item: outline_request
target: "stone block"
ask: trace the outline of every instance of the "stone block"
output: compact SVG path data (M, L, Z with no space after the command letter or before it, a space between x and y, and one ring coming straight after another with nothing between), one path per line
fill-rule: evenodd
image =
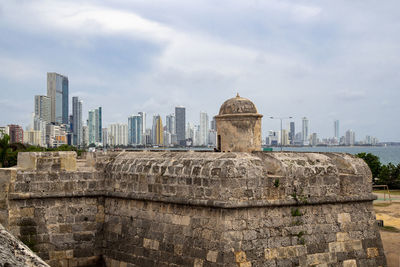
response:
M235 252L235 261L238 263L242 263L246 262L246 253L242 251L238 251L240 252Z
M158 250L159 246L159 242L157 240L153 240L145 238L143 240L143 247L150 249L157 250Z
M72 259L73 257L73 250L71 249L72 250L67 250L65 251L65 255L67 259Z
M336 238L338 242L341 242L346 241L350 239L349 234L344 232L339 232L337 233L336 234Z
M20 152L19 154L18 152L17 166L19 169L24 170L36 170L37 166L37 156L35 152Z
M33 207L29 208L24 208L20 209L20 212L19 213L21 217L34 217L35 208Z
M343 267L357 267L357 263L355 259L350 259L352 260L347 260L343 262Z
M329 243L329 251L334 253L341 252L349 252L362 249L362 242L359 240L349 240L351 241L339 242L335 242Z
M76 171L77 169L76 158L76 154L75 152L71 153L70 152L66 153L61 153L60 156L60 168L61 170L70 171Z
M338 216L338 222L343 224L344 223L352 222L351 221L351 217L349 213L339 213Z
M208 251L207 256L207 261L213 262L217 262L218 255L218 251Z
M187 225L186 226L190 224L190 217L188 216L172 215L172 218L171 219L173 224L183 225Z
M336 257L334 253L319 253L315 254L307 255L307 266L314 266L322 264L327 264L334 263L337 261Z
M118 260L112 259L111 258L110 267L120 267L120 262Z
M178 255L183 255L183 245L179 244L175 244L174 247L174 253Z
M201 259L195 258L193 267L202 267L203 265L203 260Z
M377 247L370 247L372 248L367 248L367 257L370 258L374 258L379 256L379 251Z
M277 259L290 258L304 256L307 252L307 250L305 246L301 245L295 245L297 246L292 246L273 248L268 248L264 250L264 255L266 260Z
M58 260L65 259L66 257L66 251L62 250L64 251L51 251L49 252L50 260Z

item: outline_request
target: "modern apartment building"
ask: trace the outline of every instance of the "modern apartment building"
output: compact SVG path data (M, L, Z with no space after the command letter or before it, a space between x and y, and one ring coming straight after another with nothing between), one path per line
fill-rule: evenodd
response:
M77 97L72 97L72 113L73 111L72 118L72 125L73 141L73 145L78 146L82 145L82 101Z
M52 72L54 73L47 73L47 95L50 99L50 122L54 123L63 124L68 124L69 102L68 103L69 86L68 77Z
M184 146L186 142L185 133L186 132L185 128L186 124L185 107L181 106L177 106L179 107L175 107L175 117L176 125L175 130L176 128L177 141L179 145L183 145Z

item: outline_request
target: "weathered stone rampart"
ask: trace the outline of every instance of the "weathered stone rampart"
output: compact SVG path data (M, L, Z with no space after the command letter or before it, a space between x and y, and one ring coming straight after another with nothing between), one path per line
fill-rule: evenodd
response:
M18 239L14 236L5 230L1 224L0 227L0 266L5 267L49 267L49 265L47 264L35 254Z
M52 153L20 153L17 169L0 169L0 222L31 247L52 266L84 266L104 263L109 266L317 266L386 266L385 260L372 206L371 175L367 165L361 160L347 154L325 153L275 153L151 152L103 153L88 154L87 160L76 160L75 152L56 152Z

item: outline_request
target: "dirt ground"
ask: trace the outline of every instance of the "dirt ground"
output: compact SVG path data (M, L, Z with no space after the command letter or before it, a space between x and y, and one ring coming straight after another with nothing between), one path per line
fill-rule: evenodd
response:
M377 220L384 220L384 227L380 231L384 249L387 261L388 267L400 267L400 202L392 202L391 204L386 202L376 201L378 202L374 202L374 208L376 215Z
M387 262L388 266L389 267L400 267L400 232L396 233L397 232L391 232L383 230L380 231L383 244Z

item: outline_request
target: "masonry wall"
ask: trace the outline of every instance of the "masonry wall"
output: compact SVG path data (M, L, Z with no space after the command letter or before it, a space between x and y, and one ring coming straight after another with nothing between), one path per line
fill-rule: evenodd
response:
M162 152L135 152L115 154L88 154L88 160L76 163L74 153L62 152L58 153L23 153L19 159L19 167L15 169L0 169L0 187L3 191L0 195L0 222L22 239L34 246L40 256L53 266L83 266L103 262L108 266L313 266L320 264L335 266L386 266L383 250L372 207L371 180L370 171L363 161L346 154L324 153L262 153Z
M385 262L382 247L378 241L380 237L376 230L375 221L364 215L374 212L364 204L354 204L298 206L299 214L295 216L292 208L286 207L219 210L199 207L194 209L173 204L153 203L146 206L143 202L115 199L107 201L107 209L105 229L105 240L110 247L103 252L109 265L113 262L132 263L138 266L167 266L172 263L181 266L315 266L319 264L326 264L338 266L384 266Z
M23 153L19 158L19 168L7 169L0 169L0 183L8 184L7 190L4 195L6 205L6 209L0 210L2 224L44 260L52 266L97 266L101 262L102 246L102 230L104 219L104 198L101 192L102 187L96 170L76 171L75 152L61 152L59 153Z

